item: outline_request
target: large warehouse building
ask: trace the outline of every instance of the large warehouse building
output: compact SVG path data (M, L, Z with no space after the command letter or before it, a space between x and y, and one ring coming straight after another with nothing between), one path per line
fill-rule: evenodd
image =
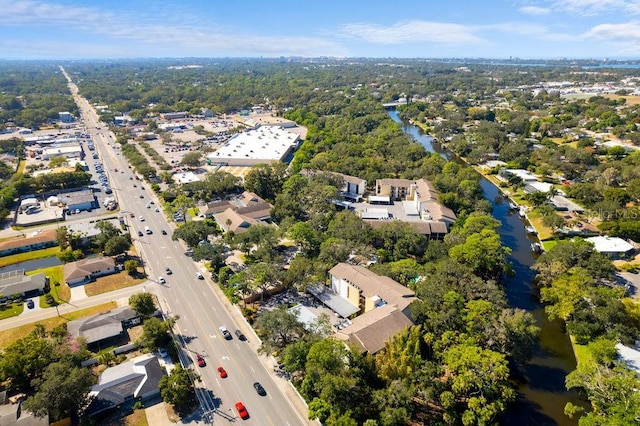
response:
M284 161L288 155L296 149L299 138L297 134L287 131L282 128L268 126L270 127L262 127L242 133L238 134L226 142L225 145L216 151L207 156L214 163L231 166L251 166L262 163L270 163L276 161Z

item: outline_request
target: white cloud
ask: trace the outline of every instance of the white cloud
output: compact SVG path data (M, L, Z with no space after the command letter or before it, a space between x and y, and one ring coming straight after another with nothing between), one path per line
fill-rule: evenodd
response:
M633 14L640 14L640 2L637 0L554 0L553 5L554 10L556 10L580 16L593 16L607 13L612 14L620 13Z
M618 40L640 41L640 23L636 22L626 22L628 23L614 24L602 24L595 26L583 35L586 37L601 40L609 40L613 41Z
M535 6L524 6L519 9L520 12L524 14L536 16L542 16L551 13L551 9Z
M165 55L169 54L214 56L223 55L250 56L254 55L295 56L349 56L345 48L334 42L312 37L291 37L263 36L244 33L240 29L228 30L220 27L212 29L212 24L200 18L188 20L189 25L171 23L171 19L163 19L154 8L153 14L129 16L126 12L107 11L92 7L79 7L37 0L0 0L0 9L10 13L0 13L0 28L5 27L74 29L79 40L83 40L83 31L87 38L100 39L107 50L107 46L124 42L129 56ZM81 52L78 56L85 56L87 50L78 45L78 49L64 50L72 56L74 51ZM172 13L171 9L164 9L162 15L170 18ZM49 52L54 55L59 48ZM180 15L174 12L174 17Z
M478 44L483 40L476 35L474 29L468 26L457 24L413 20L415 21L403 21L390 26L362 23L357 23L345 25L342 29L342 33L349 37L363 40L369 42L383 44L397 44L413 42L422 42L446 45Z

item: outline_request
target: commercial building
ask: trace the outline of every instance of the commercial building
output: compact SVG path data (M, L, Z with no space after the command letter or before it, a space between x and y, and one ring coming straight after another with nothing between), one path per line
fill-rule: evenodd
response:
M74 121L74 119L71 113L69 112L59 112L59 118L60 122L65 123L73 123Z
M79 210L84 211L89 210L95 208L97 204L93 191L89 189L84 189L84 190L62 193L58 195L59 202L66 207L67 210Z
M189 115L187 111L184 111L180 112L174 112L160 113L160 117L164 120L168 120L183 119L188 117Z
M55 157L64 157L69 159L74 158L83 158L83 152L82 147L78 144L67 144L61 145L48 147L42 149L42 157L45 161Z
M207 156L213 163L221 164L231 166L252 166L257 164L284 161L297 147L299 136L280 127L263 127L237 134L226 142L221 148Z

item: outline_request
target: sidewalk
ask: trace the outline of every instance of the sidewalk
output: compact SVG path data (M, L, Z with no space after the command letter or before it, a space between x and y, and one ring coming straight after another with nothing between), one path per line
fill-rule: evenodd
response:
M42 309L25 310L22 315L8 318L0 320L0 330L7 330L24 325L33 323L57 316L63 316L69 313L110 302L117 302L119 306L126 304L129 297L133 294L144 291L146 285L149 285L149 281L137 285L90 297L86 297L80 300L62 304L57 307L49 307Z

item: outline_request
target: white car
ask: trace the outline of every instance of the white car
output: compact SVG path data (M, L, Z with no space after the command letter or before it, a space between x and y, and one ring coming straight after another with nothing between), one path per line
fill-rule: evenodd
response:
M139 219L141 222L144 222L145 220L143 216L140 216Z
M161 275L158 279L158 282L161 284L165 284L166 282L166 281Z
M204 279L204 277L200 272L196 272L196 278L200 280Z

